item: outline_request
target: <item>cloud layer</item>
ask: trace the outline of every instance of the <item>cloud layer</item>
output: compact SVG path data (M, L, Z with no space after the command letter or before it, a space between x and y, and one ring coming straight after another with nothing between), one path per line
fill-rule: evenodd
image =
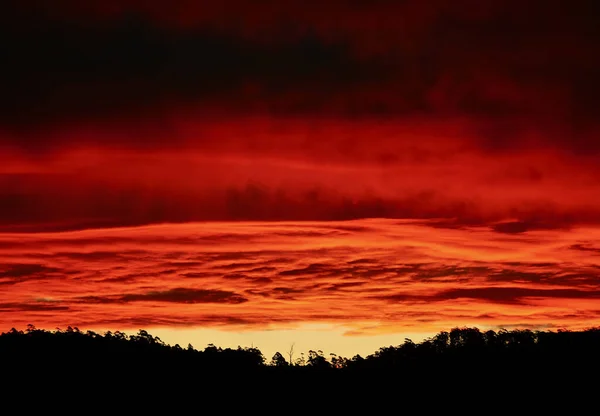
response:
M78 5L70 1L55 2L50 8L41 2L26 5L15 0L3 8L2 31L12 40L5 46L8 95L2 94L2 123L23 128L37 125L79 121L137 118L182 110L191 106L213 114L249 113L339 115L343 116L429 114L463 115L500 121L490 145L503 147L524 117L526 127L532 127L528 120L568 123L575 131L593 121L593 108L598 106L598 84L595 76L599 63L596 51L599 39L595 19L599 6L591 0L568 4L559 0L534 0L518 7L504 1L431 1L424 5L421 1L330 2L325 6L292 0L254 4L245 1L228 0L216 7L213 2L176 0L170 3L128 1L114 7L97 0Z
M517 7L505 1L372 1L327 1L327 5L295 0L260 3L235 0L188 2L123 1L113 6L100 1L21 2L12 0L2 7L0 26L5 64L0 69L0 228L31 231L210 220L339 220L363 218L450 218L461 224L491 224L497 221L513 221L512 229L545 229L600 222L600 207L594 195L600 191L598 101L600 64L597 1L533 0Z
M489 227L437 228L421 221L365 220L345 222L268 223L255 222L167 225L41 234L1 234L0 305L0 331L33 323L40 327L122 328L153 327L219 327L227 329L282 329L309 323L333 323L343 325L349 334L379 334L389 332L433 332L453 326L476 325L481 327L580 328L593 326L598 320L600 249L595 243L600 235L599 228L530 231L518 234L498 233Z
M379 122L375 121L309 122L299 120L243 119L228 124L208 123L197 130L195 124L182 127L183 135L209 138L205 142L159 150L132 149L106 145L78 147L74 131L71 147L46 155L27 155L16 150L0 151L0 228L23 230L61 229L168 222L247 220L339 220L382 217L393 218L448 218L462 224L491 224L502 220L506 231L535 228L552 228L600 222L600 208L597 197L600 172L594 157L570 155L550 146L507 152L483 150L465 127L446 121Z

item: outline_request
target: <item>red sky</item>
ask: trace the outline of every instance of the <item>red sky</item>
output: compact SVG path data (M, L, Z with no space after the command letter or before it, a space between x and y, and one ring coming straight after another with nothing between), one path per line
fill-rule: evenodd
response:
M426 333L460 325L580 327L596 323L600 172L599 103L599 5L594 1L414 1L249 2L245 1L122 1L118 3L65 1L8 2L0 19L6 65L0 69L0 250L0 331L25 325L117 328L219 328L232 331L252 330L259 341L263 329L282 330L310 324L341 325L348 334L347 352L368 334Z

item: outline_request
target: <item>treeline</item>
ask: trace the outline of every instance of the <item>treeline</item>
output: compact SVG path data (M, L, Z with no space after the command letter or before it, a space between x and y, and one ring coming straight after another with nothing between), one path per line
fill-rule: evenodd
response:
M24 331L14 329L0 335L0 395L6 404L30 413L38 405L43 412L68 410L95 414L103 411L118 414L132 411L136 414L171 414L182 411L204 412L217 410L225 414L255 413L382 414L394 411L433 413L435 408L490 414L511 411L538 414L564 412L579 414L573 407L578 403L595 400L600 382L600 328L581 331L546 332L525 330L480 331L476 328L454 328L417 343L406 338L400 345L384 347L365 357L358 355L348 358L312 350L291 360L279 352L267 360L258 348L221 348L210 344L200 351L192 346L169 345L143 330L133 335L117 332L98 333L71 328L49 331L30 326ZM567 403L566 407L559 407L557 399Z
M117 332L98 333L69 327L65 330L47 331L30 325L23 331L13 329L0 335L0 359L4 365L17 364L31 368L42 368L60 366L83 366L89 369L120 365L140 371L150 368L157 371L162 368L188 370L248 371L297 372L324 371L346 373L368 370L401 371L405 374L415 374L425 371L472 371L492 366L497 369L547 368L566 369L581 366L588 368L600 367L600 327L580 331L571 331L491 330L483 332L476 328L455 328L448 332L444 331L419 343L406 339L400 345L384 347L365 357L359 355L349 358L313 350L292 358L292 362L279 352L268 360L258 348L221 348L211 344L202 350L195 349L190 343L187 347L169 345L141 329L135 336Z

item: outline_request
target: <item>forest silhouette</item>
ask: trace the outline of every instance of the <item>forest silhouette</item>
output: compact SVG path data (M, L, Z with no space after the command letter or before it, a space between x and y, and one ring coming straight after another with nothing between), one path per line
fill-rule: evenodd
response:
M194 379L194 385L218 387L227 382L230 389L236 387L252 388L260 379L261 386L284 391L295 384L330 389L341 386L372 387L380 380L394 380L395 385L416 386L426 383L430 391L438 382L447 385L455 382L468 383L473 386L492 381L507 380L513 385L525 382L564 383L586 373L596 381L600 367L600 328L575 331L490 330L483 332L476 328L453 328L417 343L409 339L398 345L384 347L365 357L358 355L348 358L313 350L295 357L283 350L266 359L259 349L251 347L223 348L210 344L201 351L191 346L169 345L142 329L133 335L117 332L98 333L71 327L49 331L29 325L25 331L13 329L0 335L0 357L5 376L10 368L40 383L53 383L57 376L68 377L76 383L90 383L107 378L113 386L140 385L173 387L172 383L184 384L186 379Z
M0 394L7 406L19 405L27 414L44 413L56 408L64 413L163 414L217 412L221 414L352 414L377 415L391 413L434 413L451 411L466 414L527 413L536 414L583 414L591 406L596 406L600 371L600 327L577 331L535 331L519 329L481 332L478 328L454 328L417 343L409 339L398 345L382 347L366 357L358 355L348 358L313 350L289 360L289 352L279 352L266 359L259 349L250 347L223 348L210 344L200 351L192 346L169 345L144 330L130 336L122 332L99 333L71 328L48 331L29 325L25 331L13 329L0 335Z

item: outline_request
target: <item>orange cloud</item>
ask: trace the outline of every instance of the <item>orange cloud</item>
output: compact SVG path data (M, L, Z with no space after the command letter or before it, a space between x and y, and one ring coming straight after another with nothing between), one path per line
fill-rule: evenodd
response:
M371 220L340 222L253 222L169 224L139 227L28 234L3 233L0 237L1 330L33 323L39 327L78 326L83 328L178 327L218 327L234 329L285 329L292 325L311 323L335 323L345 326L349 334L408 331L413 332L434 331L465 324L494 327L518 325L579 328L590 326L598 319L597 300L600 294L596 281L600 260L594 241L600 236L599 229L578 227L568 230L542 230L511 234L498 233L490 227L433 228L425 221Z

